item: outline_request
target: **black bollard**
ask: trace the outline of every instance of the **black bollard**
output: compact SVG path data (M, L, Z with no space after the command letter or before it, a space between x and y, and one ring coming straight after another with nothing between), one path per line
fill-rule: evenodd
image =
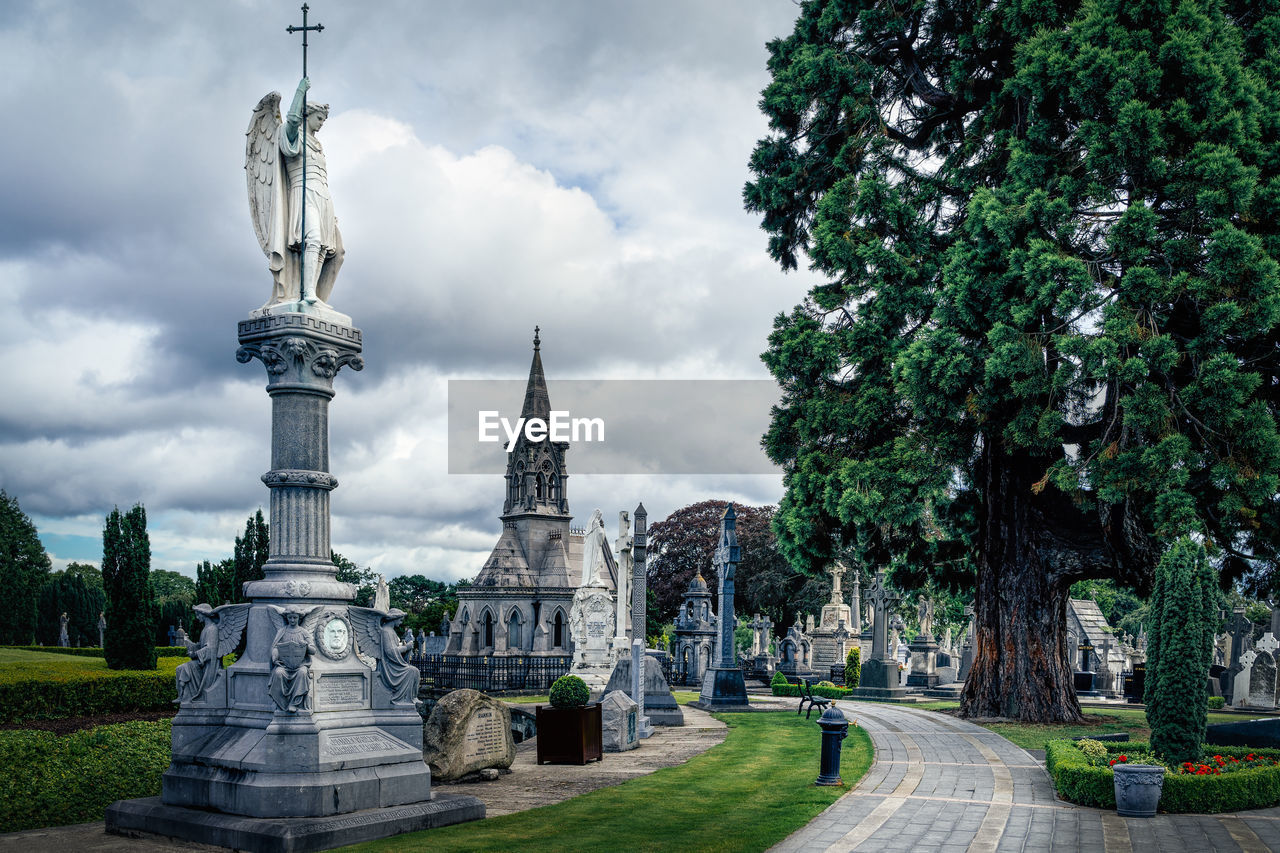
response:
M842 743L848 732L848 722L843 713L832 703L817 721L822 730L822 742L820 774L814 784L826 786L841 784L840 767Z

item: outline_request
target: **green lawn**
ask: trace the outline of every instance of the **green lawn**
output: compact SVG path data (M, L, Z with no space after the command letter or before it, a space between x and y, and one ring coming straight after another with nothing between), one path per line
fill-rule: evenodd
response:
M1135 708L1097 709L1084 709L1085 724L978 723L1003 736L1019 746L1028 749L1045 749L1045 745L1049 740L1128 732L1133 740L1148 740L1150 736L1144 710ZM960 703L953 701L939 701L911 706L919 708L938 711L956 709ZM1235 714L1208 712L1208 723L1215 723L1239 721L1241 717Z
M72 672L92 673L97 672L109 672L104 658L10 649L0 649L0 671L11 678L66 674ZM172 657L160 657L158 661L158 669L173 672L179 664L185 662L188 658Z
M343 849L354 851L519 851L523 853L562 851L763 851L808 822L857 782L870 766L872 755L870 739L862 729L852 726L842 749L843 786L817 787L812 783L818 774L820 731L816 724L790 712L716 715L729 725L726 741L680 765L553 805L457 826L406 835Z

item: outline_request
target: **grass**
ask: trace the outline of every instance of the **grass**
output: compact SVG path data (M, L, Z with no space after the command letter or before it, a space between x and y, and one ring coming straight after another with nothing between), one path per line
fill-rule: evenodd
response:
M63 654L12 649L0 649L0 673L8 680L64 675L68 673L86 674L115 672L108 669L105 658L83 656L72 656ZM185 662L187 658L163 657L158 659L157 671L174 672L179 664Z
M0 824L1 832L103 820L106 809L114 800L158 795L161 775L170 763L170 723L136 721L85 730L61 737L49 732L24 730L0 731Z
M347 848L351 851L519 851L525 853L576 851L755 851L767 849L809 821L850 788L869 768L872 756L871 740L861 728L851 727L843 746L842 769L845 785L819 788L813 784L818 771L820 731L816 725L788 712L716 715L730 726L725 741L685 763L560 803L482 821L407 835Z
M977 723L1001 735L1022 748L1043 750L1047 741L1127 732L1132 740L1149 741L1150 733L1144 710L1139 708L1110 708L1105 710L1085 709L1083 713L1086 722L1082 724L1036 724L1012 722ZM957 701L940 701L909 706L927 710L942 711L959 708ZM1241 718L1236 714L1208 712L1208 723L1237 722Z

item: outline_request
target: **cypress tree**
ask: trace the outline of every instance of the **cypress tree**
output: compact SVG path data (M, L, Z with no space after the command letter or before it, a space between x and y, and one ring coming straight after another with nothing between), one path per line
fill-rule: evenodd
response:
M145 510L140 504L123 514L116 507L107 517L104 530L102 573L107 600L105 646L104 653L109 669L155 670L157 661L154 632L155 605L150 582L150 549Z
M1207 721L1207 682L1212 652L1213 633L1216 626L1216 583L1213 570L1208 564L1203 546L1185 537L1180 539L1166 552L1157 569L1157 580L1149 606L1153 625L1148 638L1147 683L1145 697L1153 751L1171 765L1200 760Z
M247 582L264 578L263 566L269 557L269 528L265 520L261 508L255 514L249 517L246 523L244 535L236 538L234 548L233 567L233 587L230 600L237 603L247 600L244 594L244 586Z
M38 537L36 527L21 509L17 500L0 489L0 589L4 589L5 603L0 609L0 645L27 645L32 643L36 635L39 597L52 565Z

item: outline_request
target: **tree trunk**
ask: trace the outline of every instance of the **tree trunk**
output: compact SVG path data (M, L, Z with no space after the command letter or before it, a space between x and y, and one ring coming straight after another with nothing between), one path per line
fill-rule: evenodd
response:
M1081 575L1086 564L1072 546L1068 559L1062 550L1064 543L1093 551L1086 543L1097 542L1097 524L1089 525L1082 512L1067 500L1058 500L1051 485L1037 495L1033 487L1048 465L1024 454L1007 455L998 448L984 451L978 470L983 496L975 606L976 622L974 660L961 697L961 717L1001 717L1040 723L1080 721L1081 711L1073 686L1073 669L1066 645L1066 610L1070 584ZM1105 573L1106 565L1093 565L1095 572Z

